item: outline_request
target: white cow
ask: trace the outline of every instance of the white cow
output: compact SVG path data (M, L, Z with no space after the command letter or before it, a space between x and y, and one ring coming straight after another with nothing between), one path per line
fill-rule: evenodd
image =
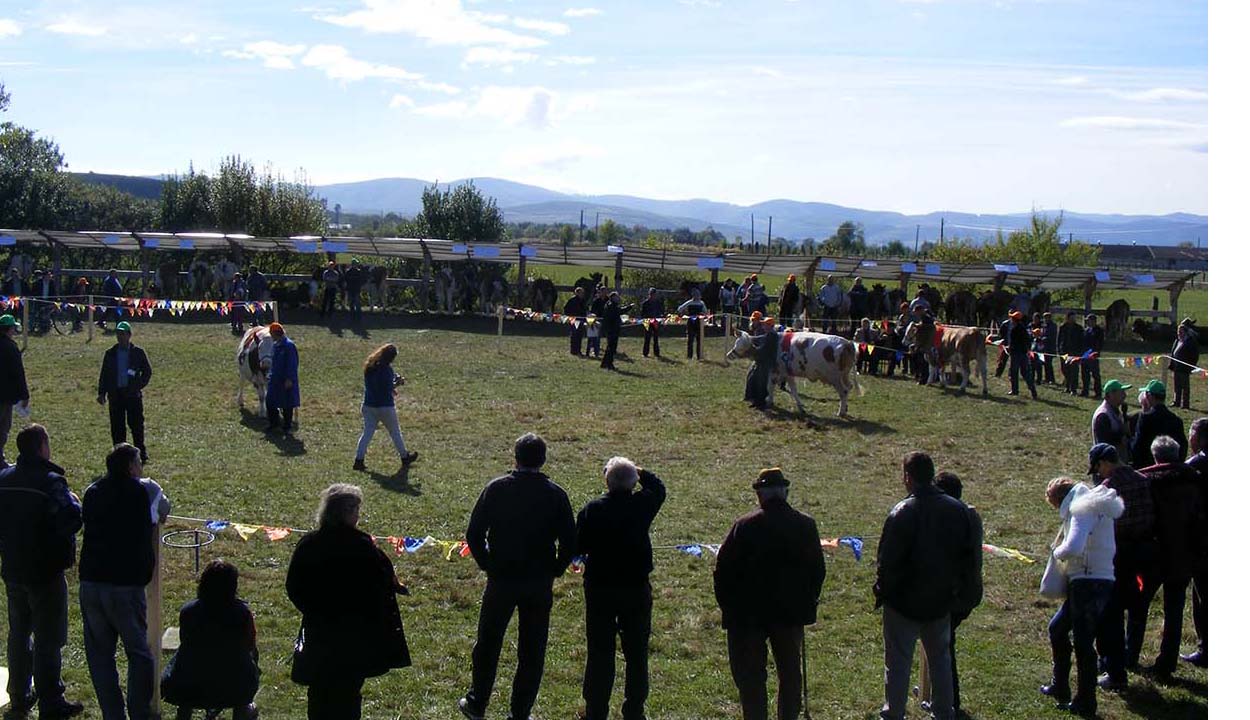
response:
M805 413L797 392L796 377L818 380L834 387L840 397L838 417L846 417L848 413L848 395L854 389L861 397L864 391L859 382L856 368L857 350L853 343L839 336L804 331L794 332L788 331L781 336L769 384L769 405L773 400L773 392L776 385L787 386L801 415ZM751 334L740 332L732 348L726 355L727 359L753 357L756 351Z
M249 329L240 340L236 354L236 359L239 371L240 382L237 398L238 405L243 408L243 390L245 384L251 384L257 393L258 407L258 414L263 416L266 412L265 397L268 374L272 360L274 343L271 338L267 327L257 326Z

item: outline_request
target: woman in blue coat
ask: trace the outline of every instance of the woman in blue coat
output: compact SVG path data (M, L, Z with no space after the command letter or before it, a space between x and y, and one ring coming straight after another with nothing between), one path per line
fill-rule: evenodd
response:
M274 345L266 395L266 402L269 424L267 430L277 430L281 411L283 433L290 434L292 424L293 410L300 405L300 398L298 374L299 359L297 347L286 335L282 325L276 322L270 324L268 329Z

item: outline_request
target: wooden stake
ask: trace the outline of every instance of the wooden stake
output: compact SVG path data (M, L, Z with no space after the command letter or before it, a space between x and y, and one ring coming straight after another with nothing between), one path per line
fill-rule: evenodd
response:
M162 660L161 639L163 635L163 626L161 578L163 564L160 539L162 524L158 522L153 529L152 541L155 555L155 566L152 578L146 589L148 643L154 662L154 671L153 694L150 708L151 712L150 717L160 718L161 702L160 682L163 664Z
M274 301L270 301L273 313L273 322L280 322L279 315L278 303L275 299Z

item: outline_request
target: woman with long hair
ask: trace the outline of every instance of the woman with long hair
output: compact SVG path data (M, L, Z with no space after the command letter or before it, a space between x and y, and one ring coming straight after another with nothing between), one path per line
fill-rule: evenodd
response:
M379 421L385 426L404 467L410 465L418 456L417 452L408 452L405 446L395 406L396 388L405 384L405 379L394 371L392 364L398 352L395 344L388 343L378 348L369 355L364 364L364 398L361 409L363 430L358 442L353 470L366 471L365 455Z
M360 720L364 680L412 664L395 595L409 593L397 578L391 561L368 534L358 529L363 497L360 487L335 483L322 492L317 515L317 529L302 537L291 558L286 583L287 596L303 616L292 663L292 682L308 687L307 717L311 720Z

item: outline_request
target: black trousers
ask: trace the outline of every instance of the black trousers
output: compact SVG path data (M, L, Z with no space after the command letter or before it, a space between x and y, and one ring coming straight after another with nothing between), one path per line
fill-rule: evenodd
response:
M1207 573L1205 557L1202 563L1194 571L1192 594L1192 612L1195 632L1198 637L1198 651L1205 656L1207 650L1207 617L1206 613L1207 591Z
M644 708L649 692L648 645L651 632L652 591L649 581L630 586L597 586L589 583L585 584L587 657L583 683L583 697L586 704L587 720L607 720L611 694L615 677L616 639L619 633L625 662L625 683L622 713L624 720L638 720L645 717Z
M911 354L911 369L918 382L923 385L928 384L929 374L929 364L925 352L918 351Z
M472 687L465 697L473 709L484 714L494 686L505 633L514 613L518 615L517 668L511 691L510 710L512 718L526 719L536 700L543 674L552 604L552 579L510 580L489 578L482 596L476 641L472 653Z
M61 652L67 640L68 625L67 584L63 573L58 573L52 580L36 585L5 582L8 610L8 624L7 661L10 666L7 691L12 702L21 702L28 694L33 680L40 707L52 709L64 696L64 686L61 679L62 660Z
M1097 645L1098 656L1104 661L1106 671L1114 681L1126 681L1127 668L1138 664L1149 607L1142 600L1143 595L1137 580L1138 576L1149 577L1153 572L1154 547L1152 543L1126 542L1117 545L1115 560L1115 579L1112 594L1104 613L1098 630Z
M761 627L730 627L727 632L728 651L731 674L738 689L744 720L768 720L767 684L767 649L771 645L778 678L777 717L781 720L797 720L801 707L802 672L801 665L801 652L804 628L800 625Z
M829 307L824 307L822 313L822 333L829 334L831 329L836 333L837 315L837 310Z
M1018 393L1019 376L1022 374L1031 393L1036 397L1036 391L1033 374L1030 364L1030 360L1026 352L1012 352L1010 355L1010 383L1012 395Z
M570 353L573 355L581 355L582 347L582 340L585 333L585 323L578 321L574 321L570 326Z
M700 330L700 321L688 321L686 329L687 345L687 359L695 358L697 352L698 359L702 360L702 340Z
M1087 395L1089 391L1091 378L1093 383L1095 396L1101 396L1102 388L1102 384L1100 368L1100 362L1097 358L1083 360L1079 362L1081 370L1081 396Z
M141 452L141 457L146 460L147 455L144 432L144 416L142 396L122 391L114 391L107 396L111 435L113 445L126 442L127 437L126 430L129 427L133 443Z
M1061 368L1064 379L1065 389L1067 393L1075 395L1078 391L1079 369L1076 363L1070 363L1062 360Z
M608 336L605 350L601 364L601 368L606 368L615 369L614 362L617 353L617 349L619 341L619 336Z
M332 316L335 310L336 290L335 286L327 285L324 290L320 313L320 317Z
M1190 383L1192 375L1192 370L1186 366L1179 370L1173 370L1174 392L1174 396L1173 405L1182 407L1186 409L1190 408Z
M1174 672L1178 662L1186 598L1189 587L1189 579L1165 582L1161 576L1145 578L1142 594L1142 602L1147 609L1158 591L1162 586L1164 619L1159 652L1154 661L1155 670L1164 673ZM1144 637L1145 625L1144 621L1140 631ZM1133 627L1130 634L1136 633L1137 628ZM1147 620L1143 615L1142 620Z
M654 342L654 349L656 357L660 357L660 327L657 325L653 325L649 322L644 322L643 326L644 334L644 341L643 356L649 356L651 346Z
M956 640L956 631L960 624L966 619L967 615L959 616L952 614L950 628L950 638L949 649L953 694L952 698L953 700L952 707L957 714L961 707L959 677L957 667Z
M1055 384L1054 363L1055 357L1049 352L1045 354L1042 364L1044 382L1048 384Z
M310 685L307 690L308 704L307 714L308 720L360 720L361 713L363 678L351 677L340 677L331 682L322 684Z
M279 408L269 405L267 409L268 420L270 429L277 428L279 424L279 415L281 415L282 430L289 432L291 430L293 417L293 408L289 407Z

